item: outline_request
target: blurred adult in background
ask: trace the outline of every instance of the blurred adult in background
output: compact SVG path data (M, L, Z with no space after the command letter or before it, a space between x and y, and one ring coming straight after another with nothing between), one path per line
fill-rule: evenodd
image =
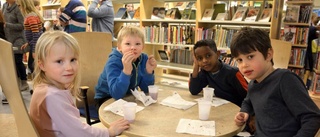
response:
M29 46L29 49L28 66L32 74L33 73L34 67L34 66L35 46L39 38L43 32L43 23L44 21L38 10L34 4L34 0L16 0L17 5L18 4L22 14L24 17L24 22L25 36L28 42L28 45L23 46L22 49L24 48L28 48L25 46Z
M132 19L134 15L135 10L134 9L134 5L132 4L125 4L125 7L128 14L130 16L129 19Z
M92 31L99 32L108 32L112 34L113 37L114 21L114 10L112 2L109 0L95 0L89 5L88 12L88 16L92 18L92 24L91 22L92 30Z
M57 10L57 19L53 21L53 30L64 30L64 28L61 24L59 18L63 11L64 11L64 7L59 7Z
M4 21L5 23L4 19L1 8L1 0L0 3L0 38L5 39L7 38L5 38L4 27Z
M79 32L85 32L86 30L87 15L86 10L83 4L80 0L69 0L69 1L59 18L61 25L65 27L64 30L64 31L68 33Z
M15 0L6 0L6 3L4 3L2 10L5 22L4 23L4 30L7 41L9 41L13 46L15 61L16 68L17 72L17 75L19 78L20 91L27 90L29 87L27 82L26 69L22 61L23 59L23 53L26 52L22 50L23 44L25 47L28 43L25 37L24 28L24 19L23 15L22 15L18 5L16 4Z

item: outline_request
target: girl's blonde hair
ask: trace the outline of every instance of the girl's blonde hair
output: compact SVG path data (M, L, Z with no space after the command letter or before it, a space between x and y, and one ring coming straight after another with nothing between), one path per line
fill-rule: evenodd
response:
M35 68L34 75L35 73L34 83L34 87L42 83L44 83L55 86L61 89L65 88L58 85L55 85L51 80L46 77L45 72L40 69L39 62L44 62L52 47L58 42L62 42L65 46L73 51L78 61L79 67L78 71L74 73L76 74L74 81L73 81L68 88L73 96L78 97L79 97L80 76L80 61L79 63L80 57L80 48L78 43L76 39L69 34L65 32L61 31L47 31L41 35L37 42L35 52Z
M22 14L24 17L28 14L34 12L40 19L43 24L44 20L40 13L39 14L39 10L35 7L34 2L34 0L16 0L16 2L19 6L20 4L20 9Z
M118 43L117 41L118 45L120 45L124 37L129 36L138 36L142 41L142 45L146 44L145 43L145 37L144 33L140 27L132 25L127 25L129 26L124 26L119 32L117 37Z

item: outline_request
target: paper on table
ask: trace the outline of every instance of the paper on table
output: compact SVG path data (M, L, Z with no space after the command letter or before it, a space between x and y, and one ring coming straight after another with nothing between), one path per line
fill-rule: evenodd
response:
M182 109L185 110L195 105L196 104L195 102L187 101L181 98L181 96L176 92L174 92L173 95L170 96L162 100L160 104L167 106L173 107L178 109Z
M213 96L212 104L211 105L215 107L222 106L220 105L226 104L231 102L228 101L220 98L214 97ZM199 99L194 99L197 101L203 100L203 98L197 98Z
M105 111L110 111L121 116L124 116L123 109L123 105L128 102L122 99L120 99L110 104L103 109ZM144 107L138 106L137 105L136 112L136 113L144 109Z
M176 132L179 133L186 133L198 135L211 136L215 136L215 121L202 121L198 120L184 119L180 119L179 123L176 129Z
M141 101L144 105L145 106L149 106L151 104L156 102L156 100L154 100L150 97L152 96L146 96L144 92L141 92L136 89L133 91L132 89L131 91L133 95L134 95L137 100Z

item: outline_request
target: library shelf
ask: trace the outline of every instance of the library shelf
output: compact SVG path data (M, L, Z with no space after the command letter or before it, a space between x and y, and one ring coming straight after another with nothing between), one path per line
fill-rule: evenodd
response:
M162 68L170 69L174 70L178 70L182 72L186 72L191 73L193 70L193 66L191 65L180 64L167 62L158 61L157 63L157 67Z

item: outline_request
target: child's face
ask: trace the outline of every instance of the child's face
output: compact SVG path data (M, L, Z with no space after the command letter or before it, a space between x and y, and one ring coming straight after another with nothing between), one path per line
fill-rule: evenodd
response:
M142 39L140 37L132 35L127 35L129 36L125 36L122 41L118 47L119 51L120 51L124 54L128 52L130 52L134 53L135 59L137 59L141 54L144 47L143 42L142 44Z
M195 55L196 61L198 61L199 67L204 70L210 72L215 72L219 70L219 62L218 60L220 53L216 53L211 49L207 46L202 46L195 49Z
M66 88L67 87L73 82L77 74L78 66L78 57L76 57L74 53L71 49L66 47L64 43L60 42L58 42L51 47L51 49L42 63L40 60L39 65L42 71L44 71L47 78L51 80L54 84L59 85Z
M239 54L239 56L235 58L237 62L239 70L244 76L251 80L256 80L259 82L261 82L264 78L270 74L269 69L270 71L270 67L273 68L271 61L273 54L273 50L269 48L267 56L265 59L262 53L258 51L255 51L245 55L243 54Z

